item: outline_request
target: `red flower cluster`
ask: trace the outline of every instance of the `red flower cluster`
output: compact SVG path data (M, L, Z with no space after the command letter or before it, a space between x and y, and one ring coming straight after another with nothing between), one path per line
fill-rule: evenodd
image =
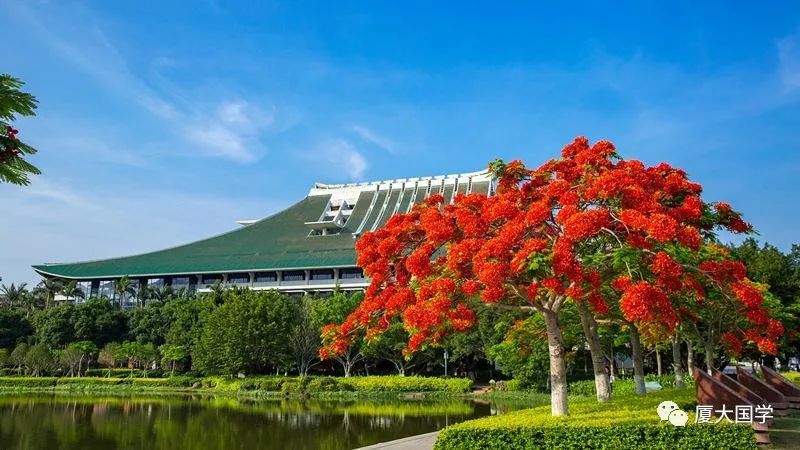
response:
M366 328L368 338L386 329L393 320L400 320L412 336L407 349L412 352L427 344L438 342L445 334L471 327L476 319L464 300L476 297L487 303L548 308L553 297L588 303L596 315L608 315L615 299L603 297L609 286L621 295L618 307L627 320L643 325L655 333L673 328L682 320L703 320L704 314L697 309L716 306L717 298L735 297L758 335L758 346L768 348L764 341L770 319L761 306L761 293L746 281L744 266L722 255L707 256L702 236L722 227L735 233L752 230L726 203L708 204L701 200L702 186L689 180L685 172L663 163L649 168L639 161L620 159L612 143L603 140L593 145L581 136L562 149L561 157L532 170L519 161L491 163L489 169L497 178L496 194L489 197L479 194L459 195L447 206L440 194L431 196L408 213L393 216L382 229L363 235L357 243L358 263L372 280L361 306L339 327L325 329L325 356L342 351L355 328ZM626 265L615 262L608 252L618 251L636 260ZM705 295L716 290L725 295ZM773 325L771 336L779 329Z

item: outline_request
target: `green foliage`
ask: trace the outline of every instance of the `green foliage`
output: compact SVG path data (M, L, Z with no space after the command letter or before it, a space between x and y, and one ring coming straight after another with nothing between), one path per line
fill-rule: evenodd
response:
M18 343L22 341L34 331L30 323L21 312L10 309L11 308L0 307L0 348L13 348Z
M117 342L123 340L125 331L125 314L114 306L106 299L92 298L74 308L73 326L75 331L75 339L83 341L92 341L99 348L110 342Z
M0 349L0 369L4 368L10 365L10 353L7 349L1 348Z
M33 116L38 103L34 96L21 90L24 85L22 81L5 74L0 74L0 182L7 182L20 185L26 185L30 183L29 176L41 173L38 169L23 158L36 153L36 149L20 141L19 138L10 133L8 129L18 116Z
M71 377L67 378L49 377L0 377L0 389L40 389L47 388L57 390L61 389L74 390L92 390L103 389L109 386L124 386L138 390L187 388L192 386L196 379L184 376L165 378L131 378L113 377L109 378L103 377Z
M40 375L55 368L55 361L52 353L46 344L37 344L30 347L26 354L25 353L24 362L25 366L29 368L34 376Z
M544 406L465 422L446 428L440 435L435 446L436 450L475 449L600 449L620 449L625 448L648 449L694 448L713 449L755 449L756 445L753 431L749 425L690 425L680 428L661 422L655 412L657 404L665 400L675 401L683 410L692 410L694 403L693 390L669 390L643 396L627 395L618 395L607 403L599 403L590 399L570 404L571 415L566 417L551 417L549 407Z
M60 348L64 347L69 343L75 340L74 328L75 308L71 303L54 307L38 312L34 320L36 331L37 342L44 344L52 348Z
M341 383L351 386L357 392L439 392L462 393L468 391L472 385L472 380L464 378L444 378L409 376L369 376L365 377L352 377L340 379Z
M145 307L132 309L128 315L128 326L129 334L132 339L142 343L150 343L156 346L160 346L164 344L170 327L170 316L165 313L163 305L154 303Z
M247 290L240 292L225 291L224 301L219 307L206 313L203 318L203 330L194 356L196 369L207 374L234 374L241 372L257 373L260 367L267 365L286 366L289 359L287 344L291 335L295 313L291 299L274 291L254 291Z
M782 373L782 375L791 382L800 386L800 372L786 372Z
M10 363L17 367L24 365L25 357L30 347L24 342L18 344L14 349L9 356Z

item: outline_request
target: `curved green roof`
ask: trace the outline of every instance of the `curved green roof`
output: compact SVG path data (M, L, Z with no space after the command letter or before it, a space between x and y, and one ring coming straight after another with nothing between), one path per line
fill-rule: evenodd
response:
M211 273L254 272L259 271L348 267L356 266L355 238L362 233L382 227L393 214L405 211L431 193L443 193L446 202L451 202L456 192L473 192L491 195L491 178L488 173L477 173L341 185L315 185L307 197L285 210L249 225L218 236L171 248L138 255L93 261L37 265L32 267L43 276L82 280L114 279L122 276L139 277L157 277ZM339 231L331 234L312 235L311 229L322 232Z
M330 195L318 195L308 197L285 210L247 226L215 237L168 249L137 255L103 260L61 264L48 264L32 266L41 275L75 279L92 279L113 278L125 275L133 277L151 277L168 275L307 268L355 266L354 237L348 223L339 235L311 236L304 222L317 220L330 199ZM353 214L362 214L354 209Z

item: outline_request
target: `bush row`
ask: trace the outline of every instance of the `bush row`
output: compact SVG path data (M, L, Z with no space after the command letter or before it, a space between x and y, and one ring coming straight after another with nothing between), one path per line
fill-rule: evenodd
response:
M305 394L325 392L357 392L372 393L437 392L460 393L468 391L472 384L471 380L464 378L449 378L385 376L352 377L348 378L330 377L254 377L241 379L237 378L219 377L194 378L186 376L176 376L167 378L81 377L77 378L35 377L0 377L0 388L34 388L83 385L88 387L95 386L124 385L143 387L170 387L181 388L190 387L197 383L203 388L226 392L263 391L268 392L282 392L286 394Z
M57 388L62 387L66 389L73 388L90 388L106 386L130 386L146 388L146 387L175 388L190 387L194 381L191 377L179 376L167 378L106 378L108 377L99 378L77 377L73 378L61 377L6 377L0 378L0 388Z
M782 372L784 373L780 373L791 382L800 386L800 372Z
M607 403L599 403L588 399L570 402L570 417L551 417L548 406L519 411L465 422L446 428L440 435L435 446L435 450L476 449L501 449L518 450L551 449L622 449L626 448L647 449L698 448L707 449L756 449L754 432L748 424L692 425L694 395L691 389L678 390L669 390L640 396L619 394ZM665 400L671 400L690 413L690 424L684 428L675 427L668 423L659 421L656 411L657 404Z
M475 426L455 426L445 429L440 435L435 446L435 450L487 449L520 450L558 449L607 449L611 450L626 449L737 449L744 450L757 448L753 431L748 425L691 425L681 428L666 424L608 426L540 427L533 425L519 426L512 423L508 425L501 423L491 427Z
M594 380L584 380L569 383L569 393L575 395L594 396L596 393ZM613 393L618 394L631 394L635 393L635 384L633 378L616 378L613 384ZM645 376L645 382L657 382L665 389L675 389L675 379L674 375L657 375L653 374ZM693 379L689 376L684 376L684 384L688 387L693 386Z

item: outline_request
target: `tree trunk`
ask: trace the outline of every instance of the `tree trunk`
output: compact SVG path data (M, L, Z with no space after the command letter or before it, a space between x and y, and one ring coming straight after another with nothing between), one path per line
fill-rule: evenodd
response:
M563 416L568 415L568 400L565 357L565 351L563 341L563 337L558 320L557 313L552 311L545 311L543 314L545 320L549 351L551 395L551 412L552 416Z
M646 393L644 377L643 357L640 338L638 330L635 324L630 323L630 338L634 371L635 390L637 395L642 395Z
M596 321L585 304L578 304L578 309L584 334L590 351L593 367L597 400L601 402L609 401L610 396L609 374L605 370L605 359L601 347L599 335Z
M657 374L660 378L662 375L662 363L660 351L657 347L655 350L656 361L657 367Z
M680 341L676 332L671 338L672 344L673 369L675 377L675 389L683 389L685 386L683 378L684 376L682 367L680 347Z
M689 340L686 341L687 347L687 369L690 374L693 374L694 364L694 358L693 343Z
M713 346L709 339L704 344L704 350L706 367L707 373L711 374L714 363Z

